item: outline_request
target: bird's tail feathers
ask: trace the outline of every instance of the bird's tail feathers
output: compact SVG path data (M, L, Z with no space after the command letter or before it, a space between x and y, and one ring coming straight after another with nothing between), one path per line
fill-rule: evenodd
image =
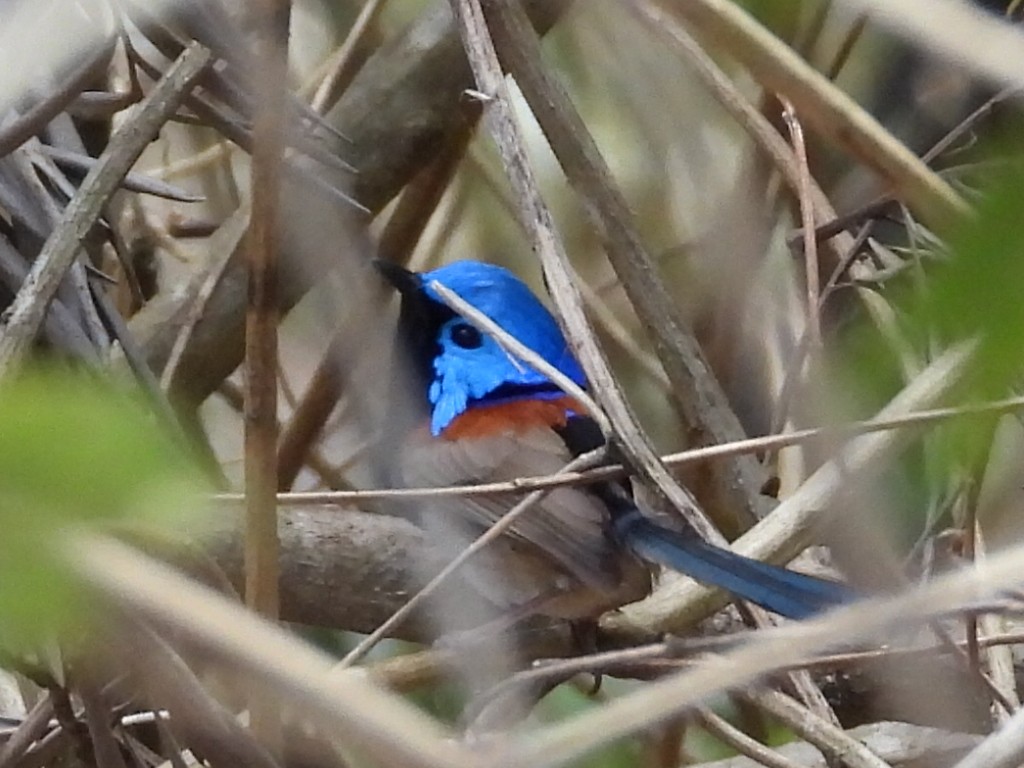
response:
M705 583L713 585L780 615L795 619L802 619L837 605L852 601L854 593L843 585L752 559L709 543L695 535L685 535L661 526L643 516L637 509L615 519L615 529L622 541L639 556L657 562Z

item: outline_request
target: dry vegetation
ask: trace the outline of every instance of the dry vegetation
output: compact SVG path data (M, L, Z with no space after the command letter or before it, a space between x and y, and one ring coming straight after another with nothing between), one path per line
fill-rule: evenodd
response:
M0 768L190 766L677 766L1014 766L1024 762L1018 587L1023 577L1019 363L1024 335L1021 131L1020 3L890 0L365 0L25 0L0 7L0 477ZM422 269L467 256L509 265L549 297L589 372L596 409L623 462L493 487L387 489L389 413L410 396L390 372L394 308L370 262L377 257ZM402 510L428 499L471 493L531 498L558 483L584 483L625 471L704 534L757 558L840 575L870 598L810 621L787 624L683 577L665 573L648 599L603 616L593 645L582 649L564 625L545 623L469 640L476 619L447 599L460 573L424 586L439 568Z

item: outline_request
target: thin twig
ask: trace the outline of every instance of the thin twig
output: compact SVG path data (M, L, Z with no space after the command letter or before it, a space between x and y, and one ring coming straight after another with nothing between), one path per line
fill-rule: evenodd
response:
M759 742L715 713L711 709L702 706L697 708L695 713L698 721L713 736L739 753L748 757L754 761L769 768L801 768L801 765Z
M121 186L125 189L178 202L191 203L202 202L206 200L205 196L188 192L180 188L139 173L130 172L122 179ZM53 160L57 166L74 171L89 172L99 160L92 157L58 147L40 144L39 151Z
M822 751L825 755L835 758L848 768L892 768L860 742L832 723L818 718L790 697L776 691L762 689L742 693L744 697L776 718L799 736Z
M825 71L826 77L832 81L836 80L849 58L854 47L861 37L869 18L867 14L860 14L855 20L846 34Z
M582 405L587 414L596 421L606 435L610 432L610 426L600 407L582 387L557 368L503 329L486 315L438 281L432 281L429 286L449 307L480 330L488 335L509 354L515 356L548 378L564 392Z
M803 130L793 106L787 99L783 98L783 116L789 131L799 169L799 200L802 226L804 231L804 248L805 274L807 295L806 316L809 343L812 351L820 348L822 339L819 309L820 301L820 287L817 242L814 234L815 224L814 208L811 191L811 176Z
M882 418L829 427L801 429L791 432L667 454L661 458L667 466L674 467L713 460L740 452L755 453L783 448L823 438L833 441L908 427L925 425L961 417L1012 413L1024 409L1024 397L1015 397L990 403L923 410L889 418ZM467 497L515 493L555 487L590 484L623 477L628 471L620 465L608 465L583 472L573 473L566 476L542 476L518 478L512 481L431 488L411 488L334 492L282 493L277 496L279 505L337 504L384 499L405 498ZM226 493L213 496L215 502L236 503L245 500L243 495Z
M333 106L341 92L355 74L355 54L363 43L370 28L376 19L383 5L383 0L368 0L362 7L344 42L331 57L327 65L329 71L318 86L310 104L311 109L318 114L323 114Z
M634 669L649 670L656 674L646 676L662 676L677 670L694 666L698 661L694 656L709 653L723 653L735 649L744 643L761 641L778 628L701 637L671 637L665 642L600 652L567 658L538 658L531 668L516 673L500 683L479 700L483 704L506 693L509 688L551 678L562 679L580 674L624 676ZM825 654L801 659L778 671L807 670L830 671L859 668L871 663L951 654L951 650L945 643L909 647L890 647ZM375 663L366 668L372 675L395 690L408 691L436 680L441 666L451 661L442 651L434 649ZM1017 632L981 637L978 641L986 648L1024 643L1024 633ZM956 643L957 648L965 647L967 640Z
M48 306L68 269L72 265L84 239L101 213L105 204L141 153L179 106L212 57L209 50L194 42L180 56L134 114L116 132L93 170L88 173L77 193L67 206L62 221L49 238L33 264L24 285L0 320L0 378L5 378L19 368L42 323Z

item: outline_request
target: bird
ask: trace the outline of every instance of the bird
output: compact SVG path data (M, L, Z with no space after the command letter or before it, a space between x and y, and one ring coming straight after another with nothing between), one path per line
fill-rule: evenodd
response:
M400 481L409 486L433 487L503 481L555 473L575 456L604 444L604 435L582 406L545 375L518 358L447 305L432 286L435 282L448 288L579 386L586 387L586 377L554 316L524 282L504 267L476 260L457 260L421 274L380 259L374 264L399 295L398 348L406 358L413 415L398 458ZM572 621L587 621L649 595L655 567L668 567L785 617L801 620L853 598L847 586L746 557L708 542L694 531L669 528L644 511L623 482L609 480L592 486L556 486L489 546L489 562L479 573L479 591L500 607ZM443 525L469 540L499 520L513 503L509 498L471 496L430 505L430 515L444 515Z

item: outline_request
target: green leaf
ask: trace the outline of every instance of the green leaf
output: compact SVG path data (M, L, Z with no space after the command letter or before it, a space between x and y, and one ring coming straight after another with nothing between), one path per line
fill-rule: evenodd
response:
M179 529L189 515L200 508L198 475L179 447L165 435L159 422L140 400L93 378L52 371L36 371L0 386L0 624L7 639L51 630L84 617L86 604L59 561L57 544L79 527L119 526L169 532Z

